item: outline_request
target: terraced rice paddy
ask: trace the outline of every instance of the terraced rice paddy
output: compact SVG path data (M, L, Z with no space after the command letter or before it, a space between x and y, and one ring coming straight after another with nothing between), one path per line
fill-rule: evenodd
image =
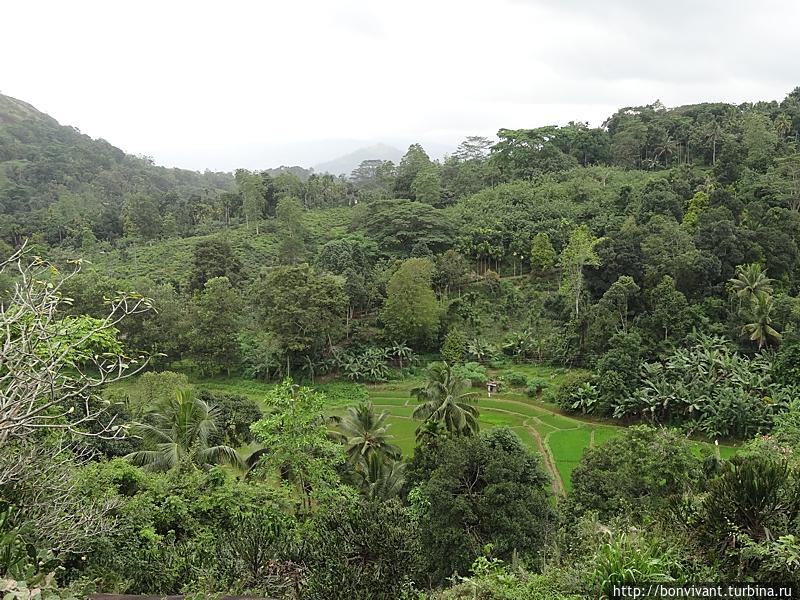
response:
M602 444L622 431L618 426L584 420L560 414L554 406L529 397L517 391L506 391L487 397L485 390L476 387L479 397L477 405L480 411L480 423L483 430L503 425L512 428L525 444L542 456L544 464L551 476L553 491L561 496L571 489L571 475L587 448ZM411 456L415 446L415 432L420 423L411 416L417 401L410 394L411 389L420 384L420 380L407 380L368 386L370 398L377 410L389 413L390 432L394 437L393 442L400 447L406 456ZM259 401L271 386L257 383L228 380L201 383L205 387L220 392L241 393ZM545 367L516 366L514 370L521 370L530 376L556 378L552 371ZM713 451L709 443L697 442L695 447L698 454L707 455ZM726 458L737 452L735 447L720 446L721 457ZM331 408L331 413L342 414L344 408Z
M550 405L531 399L520 393L498 393L489 398L482 392L477 403L480 413L480 423L483 430L499 426L508 426L514 430L525 444L543 456L544 464L551 476L553 492L562 495L571 490L571 473L578 464L587 448L603 443L619 433L622 428L612 425L580 420L560 414ZM406 455L412 455L415 444L415 431L419 423L411 416L417 400L410 396L410 390L418 382L404 382L383 385L369 386L370 399L377 410L389 413L390 432L394 437L393 443L397 444ZM711 450L708 444L697 442L696 448L699 453L708 454ZM735 448L722 446L720 450L723 457L730 456L735 452Z

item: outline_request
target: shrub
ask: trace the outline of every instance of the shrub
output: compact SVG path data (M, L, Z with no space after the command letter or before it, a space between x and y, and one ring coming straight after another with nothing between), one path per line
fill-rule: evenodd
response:
M538 377L528 379L527 385L527 389L526 391L528 396L533 397L540 396L544 390L548 388L550 384L546 379Z
M453 372L459 377L469 379L473 387L479 387L486 384L488 380L488 376L485 367L475 362L469 362L464 365L460 365L453 367Z
M363 384L344 382L333 382L323 384L315 385L314 389L324 395L326 399L325 406L339 406L341 407L358 405L369 400L369 394L366 388Z
M527 379L525 375L521 373L514 371L510 371L503 375L503 379L508 385L515 386L523 386L527 384Z
M559 386L551 389L547 399L555 403L561 408L566 411L574 411L573 405L580 390L587 383L592 384L594 380L594 376L590 373L580 371L576 372L569 372L565 375L563 383Z

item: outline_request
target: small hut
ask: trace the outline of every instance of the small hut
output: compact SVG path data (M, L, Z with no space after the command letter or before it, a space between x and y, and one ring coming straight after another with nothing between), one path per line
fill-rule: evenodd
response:
M491 380L486 383L488 396L491 397L493 392L494 393L495 393L499 391L499 389L500 385L498 381L494 380Z

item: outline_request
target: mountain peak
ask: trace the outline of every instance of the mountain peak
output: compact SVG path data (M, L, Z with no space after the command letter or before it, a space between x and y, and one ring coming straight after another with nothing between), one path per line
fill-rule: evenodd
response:
M365 160L390 160L396 163L402 158L403 152L395 147L381 143L363 147L349 153L325 162L314 165L313 169L319 173L330 173L336 175L348 175Z

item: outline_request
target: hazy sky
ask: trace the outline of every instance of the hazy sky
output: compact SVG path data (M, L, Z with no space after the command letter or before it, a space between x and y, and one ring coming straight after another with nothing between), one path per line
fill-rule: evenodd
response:
M150 155L160 164L196 169L230 170L238 166L261 168L287 164L310 165L379 140L401 147L417 140L437 154L471 134L491 135L501 127L520 128L578 120L599 124L619 107L661 100L669 106L708 100L739 102L782 98L800 83L800 62L795 25L800 21L800 1L677 0L648 2L641 0L313 0L271 1L28 0L3 2L0 42L0 92L25 100L61 121L133 153Z

